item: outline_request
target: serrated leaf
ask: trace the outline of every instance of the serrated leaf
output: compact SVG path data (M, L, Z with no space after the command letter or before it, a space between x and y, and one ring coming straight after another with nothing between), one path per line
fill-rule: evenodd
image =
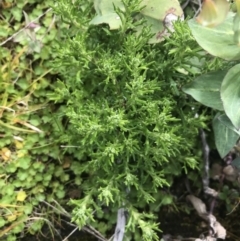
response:
M26 199L27 195L25 191L19 191L17 195L17 201L18 201L22 202Z
M226 114L230 119L235 127L239 130L240 128L240 64L236 65L230 69L223 80L221 88L221 96L223 103L224 109L226 113Z
M223 106L220 95L220 90L222 82L228 70L219 70L221 71L212 72L202 75L198 77L190 83L188 85L184 86L183 91L188 94L191 95L194 99L202 104L215 109L219 110L223 110Z
M218 117L222 115L219 113L218 113L213 120L213 127L215 140L215 144L219 153L222 158L224 158L234 146L239 138L239 135L234 131L225 125Z

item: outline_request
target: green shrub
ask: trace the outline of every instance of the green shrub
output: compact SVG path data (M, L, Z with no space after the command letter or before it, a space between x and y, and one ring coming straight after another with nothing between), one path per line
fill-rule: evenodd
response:
M70 25L65 38L55 46L57 57L54 62L54 66L61 76L56 91L50 98L64 106L64 111L69 122L65 134L65 144L76 148L65 149L77 158L71 167L74 173L81 177L80 188L82 192L82 199L69 201L74 206L72 220L81 227L88 223L97 226L93 220L103 216L109 223L108 229L112 228L111 221L116 222L116 212L118 208L124 207L128 213L128 230L134 232L136 241L139 233L133 230L137 227L141 229L143 241L157 239L156 231L159 225L151 221L155 220L154 211L158 210L161 205L172 204L173 200L161 189L171 186L174 178L183 172L187 173L190 169L198 168L199 153L197 145L198 129L206 126L207 117L199 110L199 106L186 98L185 94L180 91L181 86L187 83L195 74L222 66L218 59L212 59L204 54L193 39L185 22L176 24L176 31L170 38L161 43L153 45L147 44L152 35L149 26L143 27L141 32L136 36L135 31L142 22L134 21L133 15L139 11L137 1L125 1L125 13L116 8L122 19L122 26L117 30L110 31L108 25L92 26L87 25L93 17L93 4L82 1L76 1L74 5L64 0L60 0L56 10ZM160 202L157 210L155 202Z
M57 203L65 207L70 197L80 197L71 201L72 220L80 226L89 223L103 233L111 231L116 222L116 214L119 207L124 207L128 214L127 234L124 239L129 240L133 232L135 240L143 239L148 240L157 239L156 232L159 228L156 223L157 213L161 206L174 204L175 199L168 190L175 177L199 168L198 129L206 126L208 118L201 106L189 99L181 91L181 87L187 83L196 75L221 67L221 61L205 55L192 37L186 23L177 22L175 33L164 42L153 45L147 44L153 35L149 26L141 20L137 22L133 18L139 10L138 1L125 1L125 13L115 7L123 22L121 28L110 31L108 25L88 26L95 14L92 1L79 0L70 2L66 0L58 1L54 9L61 16L62 22L50 11L46 11L52 2L30 1L9 1L0 6L2 11L0 23L4 31L0 31L0 41L4 41L37 17L42 16L37 22L41 27L39 31L26 29L6 43L0 50L0 124L2 128L0 134L0 187L1 229L0 236L9 241L19 239L19 234L29 233L35 235L46 222L52 229L58 216L54 215L54 210L47 208L42 202ZM54 58L54 71L52 71L52 62ZM59 42L53 45L56 38Z

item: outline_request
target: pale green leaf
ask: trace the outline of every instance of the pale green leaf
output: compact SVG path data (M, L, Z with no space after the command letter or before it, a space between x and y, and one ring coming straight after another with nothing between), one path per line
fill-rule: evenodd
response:
M218 116L219 121L227 127L232 130L240 136L240 130L237 130L234 126L231 121L226 114L222 114Z
M234 146L236 143L239 137L239 135L234 131L226 126L219 118L220 115L221 117L221 114L217 114L213 120L213 126L215 141L216 146L219 153L222 158L225 157Z
M143 0L140 5L144 7L139 15L140 18L144 18L146 20L146 24L151 27L151 31L154 35L149 41L149 43L157 43L161 41L169 34L169 30L173 31L173 22L179 19L183 19L183 12L178 0L150 0L152 1L147 0ZM137 31L139 33L142 31L143 25L138 27Z
M231 68L226 75L222 83L221 90L221 98L223 102L224 109L227 115L230 119L235 127L240 130L240 64L238 64Z
M240 168L240 157L235 158L232 162L232 165L238 168L239 170Z
M95 25L103 24L104 23L108 24L111 30L118 29L121 25L121 20L117 13L110 13L103 15L104 16L98 15L93 19L91 20L90 24Z
M234 36L233 25L234 13L230 12L227 17L223 23L213 28L204 27L200 24L194 19L189 20L188 23L194 37L200 46L208 52L213 55L228 60L236 60L240 59L240 49L239 45L235 43Z
M122 1L118 0L108 1L110 0L95 0L94 2L94 6L96 11L98 15L95 17L90 21L90 25L95 25L104 24L102 23L108 24L111 30L118 29L121 25L122 24L121 20L119 16L115 11L115 8L120 8L123 12L125 9L123 4Z
M223 79L227 72L227 70L219 70L219 71L207 73L198 77L190 83L188 85L184 86L183 91L188 94L192 96L194 99L202 104L215 109L219 110L223 110L223 107L222 102L220 96L220 90Z

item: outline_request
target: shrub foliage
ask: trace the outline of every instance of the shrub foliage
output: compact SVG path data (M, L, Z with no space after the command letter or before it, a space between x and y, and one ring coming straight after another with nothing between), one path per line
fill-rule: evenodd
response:
M167 188L172 184L173 178L190 169L197 167L198 159L196 148L196 142L199 128L205 125L206 117L200 113L197 119L195 115L198 109L180 90L181 86L189 81L192 76L200 70L209 69L214 61L214 67L218 64L215 60L207 61L192 37L185 23L176 23L176 32L167 40L160 44L151 45L147 43L152 36L149 26L143 27L141 33L136 35L136 30L142 21L134 21L133 15L138 11L139 1L124 1L126 12L117 10L122 20L122 26L119 30L110 31L108 25L92 26L87 25L93 16L92 3L87 4L82 1L77 1L75 8L66 1L62 0L55 10L65 18L71 26L66 38L56 45L55 50L59 54L53 63L60 75L56 92L51 98L54 102L65 103L65 114L69 121L65 143L71 146L75 146L74 155L77 160L72 168L75 174L82 177L81 188L83 194L81 199L69 202L74 206L72 220L81 226L91 222L107 208L108 212L115 212L119 208L125 208L128 213L128 228L133 232L137 226L141 229L144 240L150 240L157 239L156 231L158 226L147 219L154 219L152 207L164 197L163 187ZM195 61L195 69L190 65Z
M134 240L157 240L159 227L157 223L157 214L161 206L174 204L174 198L169 190L175 178L183 173L198 172L199 165L198 136L198 129L207 126L208 119L199 103L195 102L180 90L186 84L196 75L221 67L220 61L205 54L198 46L185 22L176 23L174 33L161 43L149 45L149 41L153 36L152 30L143 18L136 20L136 14L141 11L138 0L123 0L124 9L114 8L123 23L119 29L111 30L107 24L92 26L88 25L96 14L93 2L81 0L72 1L60 0L52 4L57 17L48 8L45 1L20 1L1 2L1 21L4 31L0 31L1 42L14 35L11 40L6 42L0 50L0 124L1 128L0 157L0 206L1 210L0 223L0 236L9 241L14 241L26 232L33 234L41 230L45 222L52 229L56 223L60 223L61 217L54 214L55 209L49 208L45 204L61 205L72 212L72 221L81 227L89 223L103 233L112 230L116 222L117 209L124 208L127 219L127 231L125 239L129 241L134 233ZM25 28L35 18L39 18L31 28ZM19 30L19 34L13 35Z

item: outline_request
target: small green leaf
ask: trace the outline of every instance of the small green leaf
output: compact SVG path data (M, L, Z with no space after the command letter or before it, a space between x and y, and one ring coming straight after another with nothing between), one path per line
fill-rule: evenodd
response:
M44 201L45 199L45 195L40 193L39 193L35 196L36 198L36 200L40 201Z
M16 164L14 163L9 163L6 167L6 172L11 173L12 173L16 172L17 168Z
M27 203L24 207L24 209L23 210L25 214L30 215L32 213L33 207L30 203Z
M22 232L22 231L24 228L24 224L22 221L21 223L17 223L19 224L15 226L14 227L12 230L13 233L17 234L21 232Z
M227 115L230 119L235 127L240 130L240 64L236 65L230 69L223 80L221 88L221 98L223 102L224 109Z
M162 200L161 203L163 205L169 205L173 203L173 197L169 195L164 195Z
M3 217L0 217L0 227L3 227L4 226L6 222Z
M15 19L15 20L19 22L21 19L23 15L22 13L22 9L18 8L13 8L11 12L13 15Z
M23 181L27 179L28 175L28 173L24 170L22 170L18 172L17 175L18 179L21 181ZM15 185L16 186L17 186L16 182Z
M14 186L15 185L9 184L5 186L5 194L10 196L13 195L14 195Z
M226 193L222 192L219 192L218 196L220 199L221 200L226 200L227 196Z
M0 179L0 186L1 188L5 186L6 184L4 180L2 179Z
M1 26L0 31L0 37L7 37L9 33L9 28L8 30L7 26ZM1 24L3 24L2 22Z
M28 231L32 234L35 234L35 232L41 230L42 227L44 223L42 219L38 219L40 220L37 220L33 222L30 223Z
M26 156L19 158L17 161L17 166L20 167L25 170L29 168L31 164L31 160L30 156Z
M65 191L64 190L60 190L56 192L56 196L60 199L64 198L65 194Z
M222 115L219 113L218 113L213 120L213 127L215 139L215 142L217 149L219 153L222 158L226 156L236 143L239 137L239 135L234 131L225 125L218 117Z
M223 110L223 107L222 102L220 96L220 90L222 82L228 70L219 70L219 71L207 73L198 77L193 81L184 87L183 90L186 93L190 95L197 101L209 107L219 110Z

